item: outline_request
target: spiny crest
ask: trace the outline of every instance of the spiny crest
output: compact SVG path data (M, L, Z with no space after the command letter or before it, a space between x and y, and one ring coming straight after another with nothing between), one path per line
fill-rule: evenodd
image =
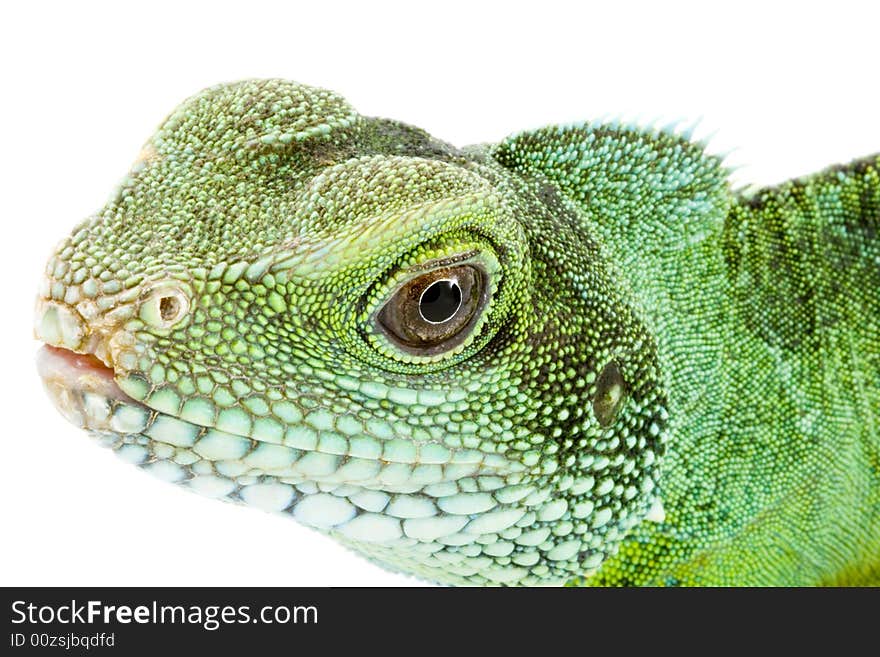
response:
M288 150L291 144L302 145L331 140L338 141L358 126L360 116L343 98L332 92L287 81L270 79L244 81L233 84L216 86L203 91L184 102L162 125L152 141L159 154L173 153L198 157L222 156L234 153L240 158L242 151L266 148Z

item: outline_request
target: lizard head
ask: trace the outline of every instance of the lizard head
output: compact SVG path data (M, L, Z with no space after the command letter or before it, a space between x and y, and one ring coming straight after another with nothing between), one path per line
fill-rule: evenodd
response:
M398 122L361 117L335 94L293 83L269 80L218 86L187 100L160 127L108 204L65 237L49 261L37 304L36 335L45 342L38 365L53 401L66 416L141 468L202 493L292 515L385 565L445 583L557 583L596 570L655 503L659 460L664 450L666 410L653 341L633 310L600 246L552 184L505 169L488 146L459 150Z

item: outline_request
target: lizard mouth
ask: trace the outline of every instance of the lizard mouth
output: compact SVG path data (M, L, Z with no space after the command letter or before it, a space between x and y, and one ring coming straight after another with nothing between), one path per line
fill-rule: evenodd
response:
M87 388L100 387L105 391L109 392L109 385L116 386L113 380L114 374L113 370L92 354L80 354L64 348L46 344L42 346L37 355L37 364L38 372L45 382L57 381L71 387ZM115 386L115 391L120 395L125 395Z
M38 373L53 403L67 420L82 428L105 428L111 406L122 404L136 406L147 410L145 406L124 393L115 382L113 370L92 354L80 354L64 348L46 344L39 349L36 360Z

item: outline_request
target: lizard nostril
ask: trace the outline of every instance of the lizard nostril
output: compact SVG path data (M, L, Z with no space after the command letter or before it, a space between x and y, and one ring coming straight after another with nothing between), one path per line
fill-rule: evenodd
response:
M180 315L181 309L181 305L178 299L174 296L165 296L160 299L159 306L160 317L167 322L173 322Z
M164 283L153 288L145 300L141 303L139 315L144 322L153 327L163 329L169 328L177 324L185 317L189 310L189 295L179 283Z

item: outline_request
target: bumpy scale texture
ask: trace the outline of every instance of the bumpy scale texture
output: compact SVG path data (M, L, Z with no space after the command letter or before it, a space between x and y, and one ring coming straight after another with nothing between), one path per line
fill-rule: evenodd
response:
M58 408L129 462L200 493L292 516L387 567L448 584L761 584L878 583L880 567L880 159L871 158L771 189L744 194L731 191L723 165L685 134L613 124L550 127L463 151L399 122L362 117L334 93L284 81L263 79L213 87L184 102L159 128L110 202L63 240L48 263L37 307L36 334L51 346L40 371ZM376 321L383 306L416 276L465 261L484 273L486 303L454 346L425 354L401 348Z

